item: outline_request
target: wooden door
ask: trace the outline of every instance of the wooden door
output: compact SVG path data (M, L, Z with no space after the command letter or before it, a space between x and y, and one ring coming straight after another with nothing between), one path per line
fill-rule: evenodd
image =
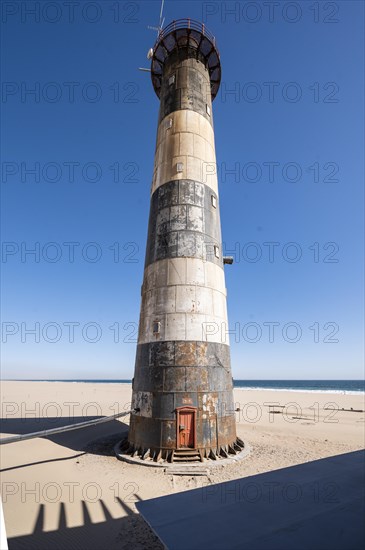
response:
M180 411L179 416L179 447L186 448L194 448L194 429L195 431L194 419L195 415L193 411Z

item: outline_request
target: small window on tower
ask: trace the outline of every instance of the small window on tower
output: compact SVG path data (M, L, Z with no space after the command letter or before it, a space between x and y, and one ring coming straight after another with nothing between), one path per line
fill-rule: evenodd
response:
M214 254L216 258L220 258L219 247L216 245L214 245Z
M177 172L179 173L183 172L183 163L179 162L177 164Z
M175 79L175 74L173 74L173 75L169 77L169 85L170 87L173 83L174 85Z
M153 324L153 333L155 334L159 334L161 330L161 322L157 321L154 321Z
M209 116L211 115L211 110L209 105L207 103L206 106L206 111Z
M171 128L173 123L172 118L168 118L170 119L167 119L166 124L166 129L170 129Z
M214 208L218 207L217 206L217 198L213 195L211 195L211 203Z

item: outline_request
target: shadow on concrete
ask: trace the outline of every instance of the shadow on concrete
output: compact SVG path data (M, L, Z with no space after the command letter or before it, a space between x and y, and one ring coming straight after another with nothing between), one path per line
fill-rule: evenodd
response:
M365 506L364 497L365 451L356 451L274 471L158 498L137 503L136 507L160 539L169 550L184 550L189 547L201 550L236 550L240 549L259 550L356 550L365 548Z
M132 507L117 497L113 507L113 515L103 500L98 500L97 505L102 509L103 521L93 524L87 503L83 500L79 503L82 509L82 525L75 527L67 527L67 512L66 503L62 502L51 506L58 506L58 524L57 529L50 531L44 531L45 516L47 512L46 505L40 504L33 531L31 534L8 539L9 550L48 550L52 549L63 550L97 550L114 549L123 550L141 548L148 548L152 550L163 550L162 545L141 517L133 511ZM123 517L114 517L123 513Z

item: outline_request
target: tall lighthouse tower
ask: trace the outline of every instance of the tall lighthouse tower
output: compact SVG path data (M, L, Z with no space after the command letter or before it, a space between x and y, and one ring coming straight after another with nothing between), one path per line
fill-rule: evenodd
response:
M189 19L175 21L160 31L156 44L150 53L152 83L160 102L143 285L138 340L133 387L133 406L136 410L131 416L127 453L149 459L173 461L215 459L239 452L244 445L236 435L226 302L226 292L222 250L212 106L220 84L221 72L219 53L214 38L201 23Z

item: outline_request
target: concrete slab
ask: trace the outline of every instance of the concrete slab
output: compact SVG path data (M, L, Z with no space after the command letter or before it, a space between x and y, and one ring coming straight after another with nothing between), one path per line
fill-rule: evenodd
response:
M365 535L364 520L365 516L364 495L365 451L357 451L291 467L215 485L208 485L198 489L137 503L137 508L149 525L169 550L245 550L355 550L365 548Z
M0 497L0 546L1 550L8 550L8 546L6 532L5 523L4 519L2 501Z
M166 474L175 475L174 470L184 468L189 468L190 475L201 475L200 473L195 474L194 470L199 471L202 467L209 472L214 469L222 468L229 464L233 464L249 456L251 449L247 442L243 450L235 455L229 455L229 458L218 458L217 461L204 459L203 463L199 462L190 464L184 463L169 463L165 461L156 462L149 457L143 461L139 455L134 457L121 451L121 447L128 435L127 431L122 433L123 437L114 447L114 452L118 460L133 464L155 468L163 468Z

